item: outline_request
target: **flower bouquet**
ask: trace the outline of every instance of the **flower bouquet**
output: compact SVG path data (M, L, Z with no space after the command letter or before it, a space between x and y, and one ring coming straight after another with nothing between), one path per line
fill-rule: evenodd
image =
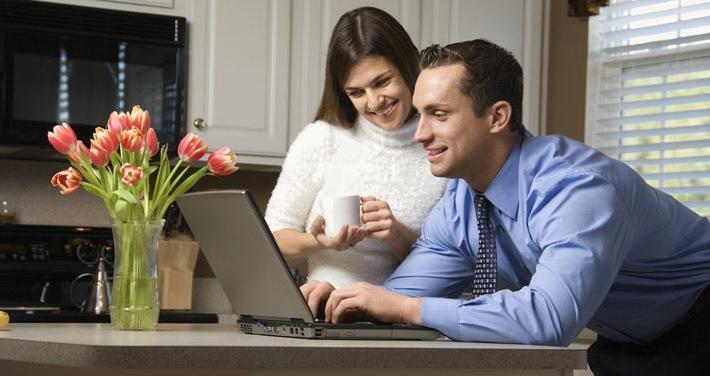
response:
M113 222L114 246L114 274L110 308L111 324L114 329L153 330L157 327L159 309L156 256L159 238L164 222L163 217L169 205L207 174L222 176L232 174L237 170L235 154L226 147L217 148L209 157L206 165L189 174L191 165L206 154L208 148L199 137L189 132L178 145L179 161L171 167L168 158L166 144L159 148L156 132L150 125L150 113L135 105L129 113L111 113L106 128L96 127L89 149L76 136L69 124L56 125L48 135L49 141L56 150L68 157L71 167L57 173L51 178L51 185L59 187L61 195L68 195L83 187L86 191L99 197L104 203ZM160 156L158 165L151 165L150 161L160 151Z

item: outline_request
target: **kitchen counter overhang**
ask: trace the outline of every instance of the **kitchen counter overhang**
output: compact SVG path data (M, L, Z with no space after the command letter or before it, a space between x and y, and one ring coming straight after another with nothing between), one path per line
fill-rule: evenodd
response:
M559 370L563 374L571 374L571 369L586 369L586 346L577 344L566 347L555 347L505 344L455 342L447 340L425 341L317 340L272 337L241 334L234 324L160 324L158 332L113 331L108 324L79 324L13 323L0 332L0 359L4 360L53 365L90 368L195 369L437 369L478 369Z

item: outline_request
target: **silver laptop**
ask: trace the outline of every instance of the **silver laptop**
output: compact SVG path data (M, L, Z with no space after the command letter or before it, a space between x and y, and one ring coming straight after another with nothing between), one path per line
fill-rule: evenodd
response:
M304 338L420 339L434 339L440 336L437 331L427 328L406 325L365 323L339 324L326 323L314 318L298 287L294 281L275 241L251 195L245 190L221 190L186 194L178 198L177 202L188 224L214 273L224 290L234 310L239 315L238 326L243 333Z

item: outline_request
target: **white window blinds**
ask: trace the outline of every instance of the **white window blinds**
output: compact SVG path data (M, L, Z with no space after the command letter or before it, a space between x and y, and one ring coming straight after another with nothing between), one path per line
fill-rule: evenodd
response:
M637 0L613 1L600 11L600 15L590 18L587 90L586 143L628 164L638 172L652 185L670 194L700 214L710 217L710 0Z

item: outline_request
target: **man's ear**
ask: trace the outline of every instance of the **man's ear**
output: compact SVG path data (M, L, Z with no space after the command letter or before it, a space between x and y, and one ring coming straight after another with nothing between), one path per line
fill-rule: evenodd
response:
M490 133L499 133L503 131L508 129L509 124L512 114L512 106L506 101L498 101L493 104L489 109L489 115L491 120L490 127Z

